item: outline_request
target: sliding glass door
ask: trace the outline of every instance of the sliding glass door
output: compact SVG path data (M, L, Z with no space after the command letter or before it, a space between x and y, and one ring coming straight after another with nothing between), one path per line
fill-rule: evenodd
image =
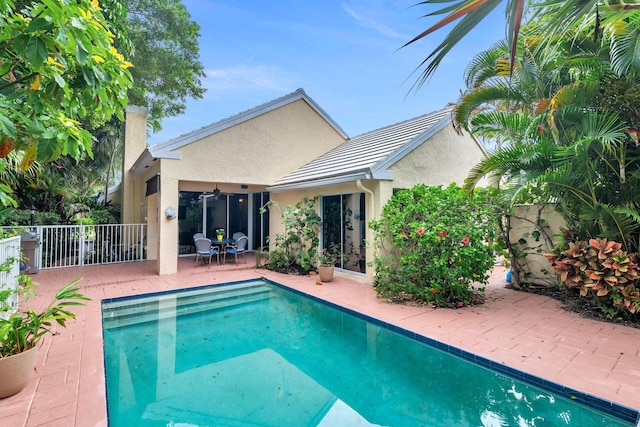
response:
M221 229L225 230L225 237L232 237L234 233L241 232L248 236L248 194L224 194L216 197L212 195L206 197L206 208L207 212L206 219L206 236L214 236L217 229Z
M193 234L204 232L207 237L214 236L217 229L224 229L227 237L231 237L233 233L241 232L249 236L249 201L248 194L223 194L216 197L211 194L204 194L200 192L181 192L179 198L178 226L179 230L179 253L190 253L194 251L193 244Z
M267 205L270 199L270 194L267 192L261 192L252 194L253 199L252 216L254 248L257 250L261 248L264 250L268 250L269 224L269 209L261 209Z
M322 197L322 248L328 248L333 245L337 245L341 248L344 255L337 263L336 267L358 272L364 273L366 269L365 235L366 230L365 215L365 193L351 193L339 195L326 196Z
M178 220L178 227L179 231L178 242L179 246L178 253L183 254L193 253L195 249L193 245L193 236L195 233L202 232L201 224L203 219L201 200L202 193L198 192L180 192L179 197Z

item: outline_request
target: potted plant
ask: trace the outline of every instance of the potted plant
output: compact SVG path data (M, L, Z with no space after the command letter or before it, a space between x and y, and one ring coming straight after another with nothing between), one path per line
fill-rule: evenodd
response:
M36 312L32 309L12 312L14 310L11 303L14 295L25 301L35 295L33 288L37 285L29 275L23 274L19 276L17 289L0 289L0 324L0 379L0 398L8 397L21 391L26 385L30 379L35 366L38 348L42 338L48 334L53 334L52 325L54 321L65 328L66 319L75 319L75 315L69 310L70 306L84 305L83 301L90 300L78 292L80 288L76 285L81 279L76 280L65 286L57 292L52 302L42 312Z
M223 228L219 228L215 230L215 231L217 238L218 241L222 241L224 237L225 233L225 231Z
M318 272L321 282L328 282L332 280L336 263L342 258L342 253L340 250L339 245L335 244L327 248L323 248L318 257Z

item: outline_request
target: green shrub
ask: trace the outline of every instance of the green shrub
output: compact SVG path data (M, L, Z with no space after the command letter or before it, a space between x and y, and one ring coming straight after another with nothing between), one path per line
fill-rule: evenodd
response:
M93 220L91 218L81 217L79 218L74 218L71 222L76 225L81 225L81 224L86 226L93 225L95 224Z
M280 272L305 274L315 269L318 256L319 234L319 228L322 220L316 211L317 196L309 200L300 201L294 206L288 206L282 210L282 220L285 227L284 233L277 234L275 240L275 250L269 253L268 268Z
M281 271L286 270L291 267L292 262L285 253L279 250L275 250L268 253L268 261L266 265L268 269L276 271Z
M114 207L108 206L98 205L100 206L93 207L89 213L89 217L93 222L93 224L102 224L117 223L119 220L119 216Z
M409 190L402 190L393 195L385 206L380 220L371 222L370 227L375 231L377 255L374 261L376 272L374 285L379 295L389 297L404 293L412 294L415 299L441 306L460 307L471 303L472 283L486 284L489 270L494 264L495 258L489 242L493 241L497 220L493 200L494 191L480 189L470 196L454 184L446 188L418 185Z
M0 217L3 226L31 226L31 212L27 209L17 209L5 218ZM34 214L34 219L35 225L56 225L63 224L62 218L57 214L53 212L40 212L36 211Z

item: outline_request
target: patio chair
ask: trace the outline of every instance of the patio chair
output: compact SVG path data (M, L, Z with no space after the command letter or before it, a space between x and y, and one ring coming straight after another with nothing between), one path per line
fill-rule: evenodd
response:
M245 253L247 248L248 242L248 236L243 235L236 239L235 245L228 245L225 247L224 258L224 263L226 263L227 254L230 254L234 256L234 261L236 265L238 263L237 258L238 258L238 254L242 254L244 262L246 264L246 257Z
M208 264L210 269L212 256L215 255L218 263L219 263L219 250L216 248L212 248L210 239L205 238L200 238L195 240L196 254L195 260L196 264L195 266L197 267L198 258L202 258L203 263L205 258L208 258Z
M201 238L205 238L205 235L202 233L196 233L193 235L193 239L194 245L195 247L195 242L196 240ZM196 255L195 261L197 261L197 257L198 258ZM191 250L192 249L189 249L189 253Z

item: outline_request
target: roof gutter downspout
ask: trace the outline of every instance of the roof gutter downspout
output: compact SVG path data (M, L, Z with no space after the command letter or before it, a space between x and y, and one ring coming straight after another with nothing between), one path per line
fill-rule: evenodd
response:
M361 179L358 179L356 182L357 188L369 195L370 197L371 213L370 218L375 218L375 195L373 191L369 189L364 186Z
M370 201L370 208L369 219L376 219L375 208L375 195L373 191L363 185L362 181L363 180L359 179L355 182L358 189L369 195ZM373 260L375 256L374 250L371 245L367 244L365 251L365 260ZM369 283L373 281L374 273L370 268L366 268L366 279ZM366 241L374 241L369 239L372 231L366 226L365 237ZM365 221L367 220L365 215Z

